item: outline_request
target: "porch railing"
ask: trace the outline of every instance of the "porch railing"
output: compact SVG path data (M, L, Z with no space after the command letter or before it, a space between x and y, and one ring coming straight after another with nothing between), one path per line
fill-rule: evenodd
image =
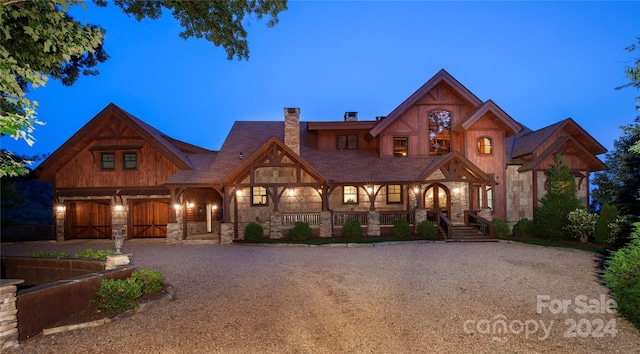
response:
M368 224L367 220L368 214L367 212L355 212L345 213L337 212L333 214L333 222L334 226L342 226L349 222L354 221L358 221L362 227Z
M380 212L380 225L394 225L395 220L403 219L410 223L412 226L415 222L415 218L414 213L410 211L396 212L390 212Z
M453 226L451 221L447 218L445 214L440 212L439 214L438 212L437 220L438 224L443 231L447 240L452 238L452 232Z
M304 222L311 226L316 226L320 225L320 213L287 213L282 215L282 225L286 227L294 227L296 222Z
M2 225L0 232L0 242L13 242L36 241L55 240L55 228L51 225L32 225L14 226Z
M477 211L473 211L465 210L464 213L464 219L465 225L470 226L478 230L491 238L494 238L494 226L492 221L488 220L477 215Z

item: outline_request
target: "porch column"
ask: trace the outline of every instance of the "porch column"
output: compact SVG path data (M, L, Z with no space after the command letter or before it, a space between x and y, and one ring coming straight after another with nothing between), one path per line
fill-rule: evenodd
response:
M427 210L419 207L415 209L414 214L415 225L414 225L417 229L417 225L418 225L423 221L427 220Z
M380 214L378 211L372 210L368 212L367 219L367 235L370 236L379 236L381 235L380 230Z
M167 225L167 229L166 244L182 244L183 238L183 220L184 214L183 205L175 203L171 206L172 210L172 220Z
M61 205L59 206L54 206L55 214L55 231L56 241L60 242L65 240L65 223L66 207Z
M220 244L230 244L233 242L235 233L234 227L233 223L224 222L226 223L220 223Z
M121 200L120 203L112 204L112 214L111 225L112 233L111 238L113 239L118 233L125 239L129 238L128 225L128 214L130 209L127 201Z
M2 329L0 332L0 351L6 350L6 349L19 347L19 338L17 313L16 300L17 284L21 284L25 280L17 279L2 279L0 282L0 305L0 318L2 318Z
M332 213L329 211L322 211L320 214L320 237L332 237L333 232L332 221Z
M278 211L272 211L270 217L270 238L279 239L283 237L282 230L283 225L282 224L282 214Z

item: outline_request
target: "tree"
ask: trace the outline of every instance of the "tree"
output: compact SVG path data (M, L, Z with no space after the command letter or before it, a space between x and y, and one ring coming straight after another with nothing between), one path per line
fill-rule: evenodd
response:
M640 91L640 57L636 57L634 63L635 66L626 66L624 70L626 75L630 80L630 82L622 86L616 87L616 91L625 88L634 87ZM636 36L637 44L633 44L624 49L632 54L636 50L640 50L640 36ZM640 154L640 140L636 140L634 144L629 148L633 151ZM640 96L636 98L636 110L640 111Z
M583 207L581 201L575 197L577 189L575 179L570 173L569 167L564 164L561 156L558 154L554 156L554 164L547 170L546 193L544 197L540 199L540 206L536 208L533 223L534 236L538 238L554 240L569 239L570 235L563 229L568 223L567 216L570 212L578 208Z
M592 205L595 210L606 203L617 207L621 215L640 215L640 191L640 154L630 150L640 139L640 117L637 117L634 123L626 125L622 127L622 134L620 138L614 141L614 149L610 150L605 156L605 162L609 169L595 173L592 185L597 186L592 192Z
M93 68L109 58L103 47L105 30L96 25L78 22L68 13L72 6L86 7L83 0L0 0L0 136L23 140L30 146L35 142L33 133L37 125L44 124L36 118L38 103L27 98L28 89L44 86L49 78L60 79L64 85L73 85L80 75L97 75L98 71ZM155 20L161 16L164 8L169 10L185 30L178 35L183 38L203 38L225 49L228 59L236 58L240 60L249 58L247 35L243 22L246 16L255 14L258 19L268 15L267 26L272 27L278 22L277 14L287 9L286 0L255 0L239 1L229 0L183 1L161 0L154 1L142 0L114 0L114 4L139 21L147 18ZM0 177L27 174L26 161L17 162L13 159L5 159L10 153L0 156ZM99 6L107 6L107 0L93 0Z

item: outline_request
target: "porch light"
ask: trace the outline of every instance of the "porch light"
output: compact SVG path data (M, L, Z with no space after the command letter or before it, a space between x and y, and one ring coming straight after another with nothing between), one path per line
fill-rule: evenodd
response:
M420 188L416 187L413 189L414 193L417 193L415 194L419 193L419 189Z
M124 207L122 206L124 205L118 204L114 206L114 210L117 212L123 211Z
M181 205L179 204L174 204L174 206L173 206L175 210L179 211L181 209Z
M290 188L288 191L289 196L293 197L294 195L295 197L295 190Z
M458 187L456 187L453 189L453 193L457 195L458 194L460 193L460 188Z
M241 197L242 196L242 192L243 191L239 190L237 191L236 192L236 196Z
M213 210L217 210L218 207L217 204L214 204L212 207Z
M60 212L64 212L65 210L65 206L63 205L57 205L56 208L57 211Z
M371 187L367 187L366 189L369 194L371 194L373 192L373 188Z
M188 202L187 205L188 208L192 208L196 205L192 202Z

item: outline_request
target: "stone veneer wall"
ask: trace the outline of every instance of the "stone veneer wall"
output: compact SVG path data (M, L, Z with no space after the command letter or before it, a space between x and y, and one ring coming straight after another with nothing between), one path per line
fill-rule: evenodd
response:
M16 302L17 298L16 296L17 288L16 284L22 283L21 280L2 279L0 282L0 352L10 348L14 348L19 346L18 337L19 339L17 312Z
M521 165L511 165L507 167L506 175L507 205L507 218L506 222L512 225L525 217L532 221L533 215L534 202L533 199L533 179L532 181L533 172L531 171L517 172Z

